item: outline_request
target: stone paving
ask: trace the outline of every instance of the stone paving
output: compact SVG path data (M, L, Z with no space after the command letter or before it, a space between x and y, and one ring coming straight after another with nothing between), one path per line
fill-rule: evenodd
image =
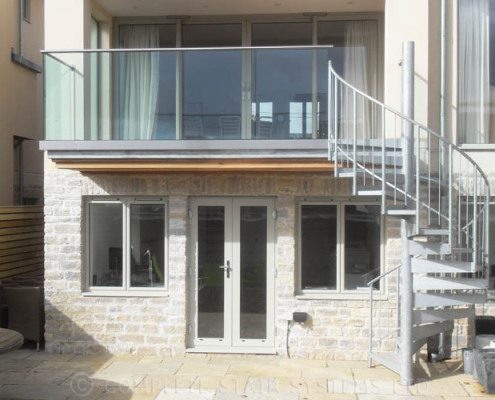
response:
M468 375L464 375L459 361L431 364L421 361L416 365L420 378L418 383L410 387L400 386L396 374L382 367L368 368L365 361L334 361L278 358L270 356L215 355L189 354L184 357L148 357L99 355L95 356L63 355L23 349L0 356L0 399L26 399L45 400L79 399L102 400L152 399L161 400L299 400L355 399L364 400L421 399L458 400L476 397L487 397L481 386Z

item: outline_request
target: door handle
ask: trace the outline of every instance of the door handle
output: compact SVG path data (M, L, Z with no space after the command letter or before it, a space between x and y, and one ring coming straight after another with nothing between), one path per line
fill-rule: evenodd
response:
M226 261L226 265L222 266L219 266L219 268L223 269L227 274L227 278L230 278L230 273L231 269L230 265L230 261Z

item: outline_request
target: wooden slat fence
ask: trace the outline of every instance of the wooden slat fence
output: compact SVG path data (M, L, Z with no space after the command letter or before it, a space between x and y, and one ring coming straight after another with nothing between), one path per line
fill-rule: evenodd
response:
M43 231L44 227L43 214L43 208L40 206L11 206L7 207L0 207L0 280L20 275L39 276L43 275L44 253L43 245L44 247Z

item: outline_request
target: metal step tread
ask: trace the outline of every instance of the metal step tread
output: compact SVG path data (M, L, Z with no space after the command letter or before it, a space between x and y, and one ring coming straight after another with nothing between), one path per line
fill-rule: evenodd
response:
M380 190L358 190L357 193L358 196L380 196L382 195L382 191Z
M467 308L453 308L435 309L417 310L413 310L413 323L416 325L439 322L450 320L466 318L473 316L475 311L472 307Z
M453 320L446 320L446 321L417 325L412 327L412 335L413 341L418 341L443 332L453 329Z
M413 233L408 236L411 238L417 237L434 236L448 236L449 234L449 230L445 228L420 228L418 232Z
M371 173L367 172L362 169L358 167L355 173L353 168L349 168L337 168L336 173L337 171L337 176L341 177L345 176L352 177L356 174L360 179L366 175L366 179L372 179ZM395 179L393 178L403 179L405 176L402 171L402 168L400 167L394 171L394 169L387 167L389 168L385 168L385 174L386 178ZM368 170L372 172L376 175L375 180L382 176L383 171L380 164L380 166L371 167L367 167Z
M446 307L449 306L461 306L477 304L482 304L486 302L487 296L486 291L479 293L413 293L413 300L414 308Z
M468 248L453 248L447 243L439 242L435 242L411 239L409 242L409 251L411 255L416 255L420 256L425 255L440 255L463 254L468 254L473 253L473 250Z
M416 216L417 211L414 209L399 207L387 207L386 212L387 215L394 216Z
M371 359L377 363L382 365L396 373L400 375L400 356L398 352L380 352L376 353L371 353L370 355Z
M446 277L440 277L421 275L413 275L413 290L416 291L441 290L483 290L488 288L488 283L486 279L468 278Z
M482 267L472 262L468 261L440 260L431 260L419 258L412 258L411 263L411 269L412 273L471 273L479 271Z

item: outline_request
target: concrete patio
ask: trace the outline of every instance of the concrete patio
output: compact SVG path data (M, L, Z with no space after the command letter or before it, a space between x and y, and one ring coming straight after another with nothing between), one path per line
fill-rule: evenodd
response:
M379 400L416 398L421 399L458 400L485 396L480 385L469 376L464 375L459 361L434 364L418 363L422 378L420 382L408 388L400 385L396 374L382 367L367 368L366 362L286 359L267 356L215 355L193 354L182 357L170 357L166 358L127 356L89 356L52 354L25 349L0 356L0 399L34 399L38 400L91 399L105 400L109 399L206 400L273 400L374 399Z

